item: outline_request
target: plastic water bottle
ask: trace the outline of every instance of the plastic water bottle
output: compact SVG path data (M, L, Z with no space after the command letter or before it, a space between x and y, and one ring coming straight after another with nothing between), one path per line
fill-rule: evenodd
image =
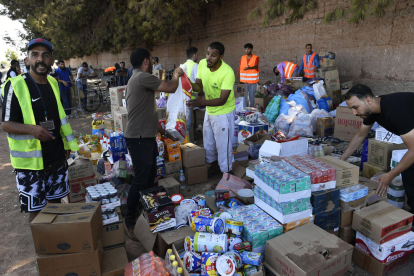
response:
M180 169L179 183L180 181L180 189L182 190L186 188L185 183L185 176L182 169L181 171Z

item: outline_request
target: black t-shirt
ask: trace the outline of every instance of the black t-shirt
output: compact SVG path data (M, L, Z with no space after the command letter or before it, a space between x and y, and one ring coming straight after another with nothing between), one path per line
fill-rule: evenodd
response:
M45 169L52 166L56 162L64 160L65 156L64 144L60 132L61 122L59 116L58 108L55 95L50 84L37 84L42 94L43 99L46 106L48 119L54 121L55 129L52 131L56 139L46 142L41 142L44 167ZM10 82L8 82L5 87L2 108L2 121L12 121L24 124L22 111L17 98L14 92ZM45 120L44 107L38 91L31 78L27 77L27 74L23 74L27 85L29 89L32 101L32 107L35 119L37 125L40 125L40 122Z
M381 96L380 106L381 110L381 113L372 115L368 118L364 119L363 124L366 125L371 125L376 122L383 127L389 131L395 134L400 136L406 134L411 131L414 127L414 93L410 92L399 92L392 94Z

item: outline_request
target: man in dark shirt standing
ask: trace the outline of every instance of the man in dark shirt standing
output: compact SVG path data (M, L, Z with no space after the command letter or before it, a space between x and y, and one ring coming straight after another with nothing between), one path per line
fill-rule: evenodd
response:
M116 74L117 78L117 86L121 86L126 85L127 82L126 79L128 71L129 70L125 68L125 63L126 62L122 61L120 63L120 68L116 70L115 76Z
M130 60L134 69L133 74L127 85L126 94L126 106L128 114L128 121L125 133L125 140L132 160L134 172L134 178L131 184L127 201L127 214L125 218L126 232L131 239L136 240L133 230L139 213L140 197L139 192L147 189L153 187L156 180L156 158L158 155L158 149L156 140L157 132L161 131L158 127L158 119L155 95L155 91L162 91L168 93L175 93L179 83L179 77L183 75L183 71L180 67L175 70L173 78L170 82L162 81L152 74L153 64L151 54L147 49L141 48L137 48L131 53Z
M408 202L412 212L414 211L414 114L413 110L414 102L414 93L403 92L375 97L370 88L364 85L356 85L345 94L345 99L347 104L352 110L355 115L364 119L363 123L357 133L350 142L349 146L341 156L341 160L347 160L349 157L364 141L374 123L376 122L389 131L401 137L408 149L401 161L396 167L387 173L378 177L376 181L380 181L377 191L377 195L384 195L387 191L389 185L394 178L401 174Z

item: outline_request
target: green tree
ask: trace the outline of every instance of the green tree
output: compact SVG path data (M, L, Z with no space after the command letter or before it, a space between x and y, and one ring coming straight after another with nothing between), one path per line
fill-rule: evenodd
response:
M23 27L29 33L25 34L20 33L21 38L27 40L37 37L45 38L53 44L56 58L63 59L88 55L105 51L119 52L125 47L145 44L149 48L158 42L167 40L170 36L184 33L194 20L207 20L210 7L215 3L220 3L220 0L126 0L122 1L116 0L68 0L64 1L46 0L0 0L4 7L0 13L9 17L13 20L24 20Z
M9 61L14 60L12 59L17 60L18 58L18 54L14 51L13 51L8 48L5 53L6 59Z

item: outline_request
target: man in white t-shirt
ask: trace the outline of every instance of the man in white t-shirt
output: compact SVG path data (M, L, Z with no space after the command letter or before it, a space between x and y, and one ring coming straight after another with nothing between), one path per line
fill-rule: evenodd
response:
M154 64L153 65L153 70L163 70L163 67L161 63L159 63L159 58L157 57L153 57Z
M28 57L27 56L24 60L24 64L25 66L23 68L23 73L28 73L30 70L30 65Z
M84 107L86 106L87 102L87 79L89 78L93 78L97 76L95 72L90 68L86 62L83 62L81 67L78 69L76 81L78 86L78 89L82 89L85 97L84 96L83 103Z

